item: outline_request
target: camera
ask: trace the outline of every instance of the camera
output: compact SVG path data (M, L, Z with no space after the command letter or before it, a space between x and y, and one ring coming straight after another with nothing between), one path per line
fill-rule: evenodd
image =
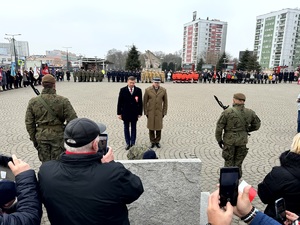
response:
M227 202L230 202L232 206L236 206L237 202L238 193L239 173L239 168L237 167L224 167L220 169L220 207L222 207L226 206Z

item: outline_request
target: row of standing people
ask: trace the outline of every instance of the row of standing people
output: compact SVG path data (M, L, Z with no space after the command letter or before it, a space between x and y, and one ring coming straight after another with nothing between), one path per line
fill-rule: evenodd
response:
M81 69L73 72L73 76L74 82L101 82L103 81L104 75L101 71L97 70L87 70Z
M34 85L41 84L41 78L35 79L34 76L34 72L32 68L30 67L29 71L26 70L22 71L19 69L17 70L16 75L12 75L10 69L5 70L2 68L0 68L0 91L4 91L16 89L26 87L30 85L30 83L33 83Z
M281 72L277 74L275 73L270 74L261 72L258 73L254 71L246 72L248 71L238 71L234 72L230 71L226 72L218 71L217 73L213 73L209 71L205 71L203 72L199 72L199 82L202 83L237 83L255 83L259 84L274 83L281 83L281 82L285 83L289 82L290 83L297 80L299 76L299 72L298 71L292 72L294 71L288 72Z
M107 73L108 82L126 82L128 81L128 77L132 76L136 78L137 83L141 82L144 83L151 83L154 77L155 78L160 78L162 83L165 81L165 73L162 71L157 71L145 69L142 72L138 71L133 71L113 70L109 70Z

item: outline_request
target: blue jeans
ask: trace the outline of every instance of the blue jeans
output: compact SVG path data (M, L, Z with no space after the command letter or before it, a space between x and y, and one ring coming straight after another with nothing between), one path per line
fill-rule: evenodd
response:
M125 140L127 145L134 145L136 140L136 125L137 121L123 121L124 123L124 132ZM131 133L130 135L129 128L131 125Z
M300 110L298 110L298 114L297 125L298 123L297 129L297 133L299 133L300 131Z

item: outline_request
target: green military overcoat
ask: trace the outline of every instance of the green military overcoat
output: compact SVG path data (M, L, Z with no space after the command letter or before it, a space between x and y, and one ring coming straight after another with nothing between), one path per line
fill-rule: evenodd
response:
M153 86L151 86L145 90L144 98L143 99L144 109L144 113L147 117L148 118L147 123L147 128L150 130L161 130L163 127L163 117L168 114L167 113L168 105L167 92L165 88L161 87L156 91Z

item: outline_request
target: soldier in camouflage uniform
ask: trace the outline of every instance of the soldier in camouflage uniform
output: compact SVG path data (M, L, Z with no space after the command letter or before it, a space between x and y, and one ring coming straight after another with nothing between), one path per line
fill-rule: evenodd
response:
M78 82L82 82L82 73L83 69L82 68L78 71L77 76L77 78Z
M55 84L55 79L52 75L48 74L43 77L42 82L43 88L41 95L31 99L29 102L26 113L25 122L27 131L28 131L30 138L38 152L39 160L43 162L55 159L58 159L61 153L64 152L64 142L63 138L64 130L64 126L65 120L68 124L68 122L78 117L77 115L68 99L62 96L56 95Z
M253 110L244 107L244 103L246 98L244 94L240 93L236 93L233 97L233 106L223 111L217 123L215 134L216 139L221 149L223 149L222 156L225 161L225 167L229 167L236 166L240 168L240 178L242 175L242 163L248 153L248 149L246 145L248 141L248 136L249 132L255 131L260 128L261 123L259 118Z
M154 150L150 148L149 148L145 145L140 146L134 145L129 150L127 154L127 158L130 160L150 159L158 159Z
M74 72L73 70L73 77L75 83L76 81L77 73L76 69Z
M86 72L83 68L82 73L82 82L86 82L86 80L87 70Z

